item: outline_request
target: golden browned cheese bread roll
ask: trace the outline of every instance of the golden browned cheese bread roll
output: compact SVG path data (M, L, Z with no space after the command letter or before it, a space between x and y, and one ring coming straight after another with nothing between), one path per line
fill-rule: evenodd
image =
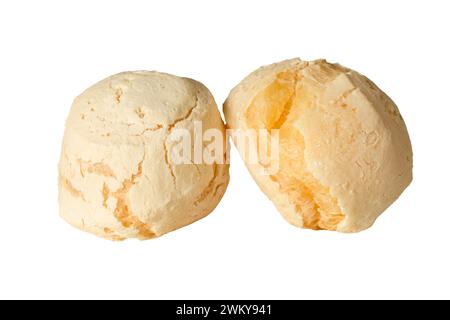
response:
M412 180L412 148L405 124L395 103L370 80L357 72L339 65L320 60L308 62L296 58L260 68L249 75L232 90L224 105L224 112L227 126L233 129L258 129L252 140L258 139L261 134L278 133L278 154L268 160L277 163L276 170L266 171L267 164L260 161L250 161L244 156L248 168L258 185L272 201L288 222L300 227L318 230L323 229L344 232L357 232L370 227L381 213L395 201ZM237 148L243 154L242 145L237 144ZM275 149L274 141L268 140Z
M191 223L207 215L216 207L223 195L229 180L228 165L223 163L174 163L170 150L174 143L168 137L175 130L184 129L193 134L194 122L199 121L205 130L213 128L224 134L225 128L215 102L207 88L197 81L157 72L138 71L116 74L92 86L74 100L66 125L59 167L59 192L60 214L66 221L78 228L112 240L131 238L146 239L156 237Z

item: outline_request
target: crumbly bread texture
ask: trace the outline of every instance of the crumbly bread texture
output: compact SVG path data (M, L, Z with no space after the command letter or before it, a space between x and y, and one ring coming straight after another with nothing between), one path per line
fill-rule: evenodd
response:
M394 102L372 82L364 76L350 69L321 60L309 62L293 59L260 68L252 73L233 89L224 105L224 112L227 126L234 129L279 129L279 170L273 174L265 175L262 163L245 163L259 186L272 201L287 221L296 226L318 230L336 230L342 232L357 232L370 227L378 216L395 201L412 180L412 150L406 126Z
M148 239L159 236L193 222L209 214L216 206L225 192L229 179L228 164L173 164L170 150L175 142L167 138L172 131L178 128L188 129L193 135L194 120L202 121L203 130L216 128L224 132L225 128L216 104L208 89L197 81L157 72L140 71L116 74L92 86L74 100L66 125L59 167L59 193L60 215L73 226L111 240L122 240L128 238Z

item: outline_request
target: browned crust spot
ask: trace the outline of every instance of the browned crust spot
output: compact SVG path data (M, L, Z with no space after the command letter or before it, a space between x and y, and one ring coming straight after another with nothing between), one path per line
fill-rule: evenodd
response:
M123 237L112 233L115 233L110 229L106 227L103 230L107 238L112 240L113 241L122 241L126 239L126 238Z
M138 238L143 239L147 239L154 238L156 235L151 229L149 225L139 220L130 210L127 196L130 189L135 184L137 179L142 175L142 166L143 160L138 165L137 173L132 174L130 178L123 181L122 185L119 189L112 193L112 196L116 198L117 202L116 207L114 211L114 215L119 222L126 228L135 228L138 232Z
M90 161L85 161L79 158L78 162L80 167L80 172L83 178L85 176L86 172L93 174L95 174L107 177L115 178L115 175L112 169L106 164L102 162L97 162L93 163Z
M102 202L103 207L107 208L107 201L109 197L110 190L108 186L107 186L105 182L103 185L102 193L103 199L103 204Z
M70 180L63 176L60 176L59 180L60 182L60 186L69 192L73 197L80 198L84 201L85 200L84 196L81 191L80 191L74 187L70 181Z

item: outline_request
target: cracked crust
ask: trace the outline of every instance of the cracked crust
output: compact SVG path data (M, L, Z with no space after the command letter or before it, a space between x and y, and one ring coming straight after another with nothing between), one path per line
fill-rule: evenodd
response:
M173 129L181 128L193 131L193 120L201 121L204 129L212 128L225 129L216 105L209 91L201 84L193 80L154 72L127 72L110 77L93 86L76 98L67 121L59 168L60 174L60 213L63 218L76 227L111 240L122 240L128 238L146 239L156 237L191 223L205 216L213 210L224 194L228 181L228 165L185 164L177 165L172 163L170 152L173 144L168 138Z
M390 98L364 76L350 69L321 60L309 62L293 59L260 68L251 74L232 90L224 105L224 114L229 127L235 129L256 128L280 130L280 170L272 176L262 175L263 169L261 164L246 164L258 184L288 221L297 226L313 229L324 229L345 232L356 232L370 227L375 220L402 192L412 180L412 151L406 127L397 108Z

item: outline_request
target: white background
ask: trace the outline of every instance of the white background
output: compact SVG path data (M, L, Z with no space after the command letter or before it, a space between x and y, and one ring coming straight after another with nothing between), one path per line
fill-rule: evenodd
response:
M450 131L449 2L445 1L245 1L42 1L2 1L0 5L0 75L1 139L0 298L346 298L450 298L450 274L449 143ZM372 228L358 234L342 234L298 229L286 223L252 180L235 151L232 155L231 182L222 201L212 214L199 222L158 239L142 242L131 240L118 243L110 242L72 228L58 217L57 190L57 166L65 120L73 98L95 82L120 71L142 69L163 71L200 80L211 89L220 107L231 88L250 72L262 65L297 56L307 60L321 58L353 68L368 76L396 101L408 126L414 150L414 181L398 200L380 217Z

